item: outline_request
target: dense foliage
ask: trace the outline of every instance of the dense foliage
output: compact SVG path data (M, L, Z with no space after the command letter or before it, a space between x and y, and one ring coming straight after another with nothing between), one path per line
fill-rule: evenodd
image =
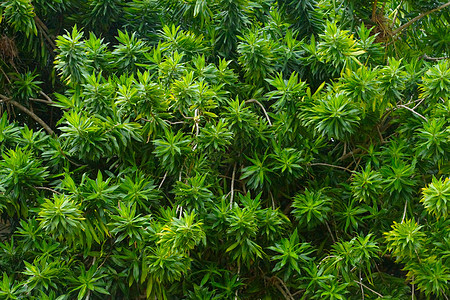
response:
M0 5L0 299L448 299L450 294L450 119L450 2L439 0L279 0L1 0Z

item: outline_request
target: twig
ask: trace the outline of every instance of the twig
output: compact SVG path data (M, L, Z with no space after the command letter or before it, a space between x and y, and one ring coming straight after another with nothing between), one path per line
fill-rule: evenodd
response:
M103 261L98 267L97 270L98 270L103 266L107 259L110 255L110 254L109 252Z
M449 300L448 296L443 292L442 288L440 288L441 293L443 294L446 300Z
M186 123L184 121L180 121L172 122L168 120L164 120L164 122L168 123L170 125L182 124ZM152 121L142 118L141 119L147 122L152 122Z
M404 210L401 223L403 223L405 219L406 215L407 207L407 203L408 203L406 199L405 202Z
M378 0L375 0L373 4L372 11L372 21L375 21L376 17L376 13Z
M7 75L3 69L4 68L0 68L0 71L3 73L9 84L11 84L11 80L10 79Z
M19 109L27 114L43 127L47 132L48 134L53 135L54 133L54 132L42 119L25 107L19 103L14 100L10 99L8 102L12 104Z
M61 148L57 149L59 150L59 154L60 152L67 160L69 162L78 167L87 166L85 165L79 164L73 161L67 157L67 156Z
M239 276L240 276L241 265L240 264L239 259L237 263L238 264L238 268L237 273L238 273L237 276L238 274L237 280L240 280ZM238 293L239 287L238 287L235 292L235 300L239 299L238 298Z
M279 278L280 277L275 276L275 277L281 284L283 288L282 288L281 287L277 285L278 288L283 295L286 299L294 300L294 299L288 288L284 282L284 281ZM285 292L283 292L283 290L284 288Z
M417 100L421 100L413 107L414 110L426 99L425 98L419 99Z
M195 113L194 118L196 130L196 136L200 135L199 134L199 124L198 126L199 122L198 113L198 109L195 109Z
M61 194L61 193L53 189L46 187L34 187L35 189L42 190L47 190L53 192L51 193L55 193L59 195Z
M423 54L422 57L423 59L433 61L438 61L442 60L449 59L449 57L431 57L426 54Z
M232 176L231 181L231 189L230 193L231 191L230 200L230 209L232 209L233 202L234 196L234 185L236 169L236 161L234 164Z
M182 124L186 123L184 121L180 121L172 122L168 120L162 120L165 122L170 125ZM153 123L154 121L155 120L151 120L144 118L140 117L142 118L139 118L139 119L149 123ZM136 120L138 120L137 118Z
M301 293L304 293L306 291L304 290L299 290L292 294L293 298L294 297Z
M195 135L197 138L199 134L199 120L200 120L198 116L198 109L195 109L194 116L194 120L196 132ZM198 145L198 143L194 145L193 150L195 151Z
M180 108L179 111L183 118L188 119L194 119L194 117L191 117L185 116L181 110Z
M353 155L358 153L362 151L362 149L360 148L358 148L340 157L338 160L344 160L349 157L353 156Z
M440 6L429 11L423 13L417 16L398 28L393 32L392 36L394 36L398 34L406 28L413 24L413 23L430 14L434 12L442 9L448 7L446 6L450 6L450 2L447 2L447 3Z
M364 293L364 289L362 284L361 269L359 271L359 281L361 289L362 296L362 300L366 299L365 298Z
M381 294L377 292L369 287L365 285L361 282L359 282L355 280L353 281L372 292L381 298L383 298L385 297Z
M355 172L359 166L360 163L362 159L362 155L360 158L359 156L358 162L357 160L354 170Z
M382 134L378 125L376 125L376 126L379 136L381 143L384 143L384 140Z
M0 95L0 103L5 103L9 101L10 99L10 98L1 94Z
M247 103L255 103L259 105L263 111L266 118L270 126L272 126L272 124L268 115L264 107L260 102L255 99L250 99L244 102Z
M325 166L341 169L351 173L352 173L354 172L349 169L345 167L334 165L329 164L325 163L312 163L308 165L313 166Z
M270 190L269 188L269 194L271 198L272 206L273 210L275 210L275 204L273 195L271 191Z
M47 104L51 104L54 102L50 102L46 100L37 98L29 98L30 102L31 101L39 102Z
M162 189L161 188L165 180L168 173L168 171L166 171L160 184L158 187L158 189Z
M47 94L42 91L39 91L40 94L49 102L53 103L53 101Z
M410 111L423 119L428 122L428 119L414 110L414 109L408 107L404 105L398 105L398 107L404 108Z
M325 222L327 228L332 239L333 243L335 243L336 242L333 235L331 230L328 224L328 222Z
M342 260L342 258L338 258L337 256L333 255L329 255L325 257L319 262L319 264L315 267L318 268L319 268L321 264L325 261L327 260L325 259L331 258L335 258L339 261L340 260Z
M49 35L49 31L47 27L42 21L39 17L35 16L34 19L36 23L41 30L41 32L49 44L52 50L56 49L56 46L54 42L50 37Z

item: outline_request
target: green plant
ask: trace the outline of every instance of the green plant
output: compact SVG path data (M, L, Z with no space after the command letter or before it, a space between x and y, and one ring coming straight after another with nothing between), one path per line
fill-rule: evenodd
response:
M315 103L303 113L300 116L305 120L303 121L306 126L310 126L320 134L332 138L340 140L348 139L350 135L354 133L359 125L360 117L359 118L360 112L353 103L349 101L347 97L342 93L334 95L332 94L327 96L326 98Z
M377 205L377 201L382 191L383 182L382 181L382 177L380 173L371 169L371 165L367 164L365 169L360 172L355 172L352 178L352 189L354 197L360 202L372 203L375 208Z
M195 213L188 214L185 212L183 217L177 218L173 218L171 222L162 228L158 234L160 238L158 242L162 244L164 248L169 249L172 251L178 251L182 252L191 250L202 241L205 246L206 242L206 236L202 228L203 222L194 222L195 217L196 217Z
M66 195L62 194L63 195L54 195L53 199L45 199L45 200L39 213L39 218L36 220L40 221L40 226L47 232L60 240L65 239L72 242L77 238L78 238L81 232L84 228L82 221L84 220L82 213L79 207L80 205L76 203Z
M110 216L113 222L109 223L110 231L116 238L115 242L118 243L128 237L128 245L130 246L136 242L144 242L143 238L145 234L145 226L149 224L150 219L150 215L144 216L136 215L136 203L130 202L126 203L118 202L117 215L114 214Z
M394 222L394 224L391 231L385 233L385 238L388 243L388 249L393 251L396 256L400 258L405 257L411 257L417 255L417 252L420 251L425 239L425 234L421 230L422 226L420 226L412 220L408 219L401 223Z
M107 275L105 274L101 274L101 271L99 271L97 266L93 265L87 271L83 266L79 270L78 277L75 274L70 277L70 280L73 287L70 292L78 292L77 297L78 300L85 299L89 299L92 294L99 294L108 295L109 293L105 288L105 283L102 279Z
M443 180L438 179L434 176L431 182L428 187L422 189L423 196L421 200L428 212L435 215L439 218L441 217L445 219L448 215L450 211L450 179L446 178Z
M299 226L304 227L311 229L320 224L326 222L328 217L327 215L331 210L330 203L331 205L331 199L325 195L323 190L311 191L307 189L304 192L304 193L296 195L294 199L292 205L295 209L291 212L295 216L299 223Z
M33 35L37 35L37 29L34 18L35 14L34 8L30 1L24 0L15 0L13 1L3 2L1 6L3 16L9 24L13 27L15 31L20 31L24 32L27 38Z
M55 63L56 69L60 72L60 76L69 83L73 82L74 84L83 82L83 78L87 73L86 62L88 62L87 56L84 49L85 44L83 40L83 33L78 30L76 26L74 26L71 33L67 32L64 36L59 36L56 43L58 47L59 52L56 58Z
M0 299L233 299L440 299L449 294L450 230L448 196L450 114L449 89L448 5L447 1L267 0L88 0L9 0L0 2L0 243Z
M450 72L450 67L448 61L444 60L432 67L427 71L423 77L423 83L421 84L421 88L423 92L422 97L430 98L433 100L437 100L441 98L445 100L448 99L450 84L449 76Z
M296 271L298 275L302 272L298 263L298 262L305 263L313 259L309 255L314 251L311 246L307 243L299 243L296 229L289 239L284 238L280 242L268 248L269 249L279 254L272 256L272 260L278 261L272 270L273 273L284 269L283 280L286 281L292 276L293 271Z

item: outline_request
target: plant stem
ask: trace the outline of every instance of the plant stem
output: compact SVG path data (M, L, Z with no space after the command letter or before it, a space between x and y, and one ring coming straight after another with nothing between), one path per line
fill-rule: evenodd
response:
M270 126L272 126L272 124L268 115L264 107L260 102L255 99L250 99L244 102L247 103L255 103L260 106L263 111L266 118Z
M236 161L234 164L232 176L231 181L231 187L230 204L230 209L232 209L233 202L234 196L234 185L236 169Z
M28 115L38 123L46 130L48 134L53 135L54 135L54 131L38 116L22 105L14 100L10 99L7 101Z
M430 14L434 12L450 6L450 2L447 2L447 3L440 6L429 11L423 13L419 15L412 19L408 22L398 28L393 32L392 36L394 36L398 34L406 28L413 24L413 23Z
M345 167L335 165L324 163L311 163L310 166L325 166L341 169L351 173L353 173L353 171Z

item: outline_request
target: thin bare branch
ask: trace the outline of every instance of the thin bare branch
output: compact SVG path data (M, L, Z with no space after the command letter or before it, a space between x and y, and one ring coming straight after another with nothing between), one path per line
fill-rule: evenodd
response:
M51 50L52 50L56 49L56 45L52 38L49 35L49 31L47 27L38 16L35 16L34 19L40 30L40 31L44 37L47 41L50 46ZM52 51L51 53L53 55L54 55Z
M172 122L168 120L164 120L164 122L168 123L170 125L184 124L185 123L184 121L180 121ZM141 118L142 119L145 121L150 122L152 121Z
M406 217L407 207L408 202L409 201L405 200L404 210L401 223L403 223Z
M328 230L334 244L335 243L336 243L335 239L333 235L330 227L329 226L328 222L325 222L327 229Z
M364 287L363 287L362 283L361 268L359 271L359 280L362 296L362 300L366 299L365 298L364 291Z
M377 292L369 287L365 285L361 282L354 280L354 282L358 284L372 292L381 298L383 298L385 297L381 294Z
M450 2L447 2L447 3L440 6L429 11L423 13L417 16L398 28L393 32L392 36L394 36L400 33L406 28L410 26L415 22L428 15L434 12L438 11L447 7L450 6Z
M414 110L426 99L424 98L420 99L417 99L421 101L417 101L419 102L413 107Z
M29 98L30 101L38 102L47 104L51 104L54 102L50 102L46 100L37 98Z
M353 155L358 153L362 151L362 149L360 148L358 148L340 157L338 160L344 160L348 158L349 157L353 156Z
M345 167L335 165L324 163L311 163L310 166L325 166L341 169L351 173L353 173L353 171Z
M376 15L378 0L375 0L372 7L372 21L375 21L376 19Z
M38 116L27 108L22 105L16 101L3 95L0 95L0 98L4 101L2 102L6 102L10 103L16 107L20 110L28 115L43 127L50 135L54 135L54 131Z
M398 105L398 107L404 108L410 111L423 119L428 122L428 119L422 115L417 112L413 109L404 105Z
M234 196L234 186L236 170L236 163L234 163L233 171L231 181L231 189L230 194L231 192L230 199L230 209L232 209L233 202Z
M52 99L45 93L42 91L39 92L48 102L53 103L54 103Z
M166 171L160 184L158 187L158 189L162 189L161 188L168 174L168 172Z
M47 190L53 192L51 193L61 194L61 193L53 189L46 187L35 187L35 189L42 190Z
M423 59L433 61L437 61L449 59L449 57L431 57L426 54L423 54L422 57Z
M272 126L272 124L268 115L264 107L258 100L254 99L250 99L244 102L247 103L255 103L260 106L263 111L266 118L270 126Z
M275 276L275 277L277 280L281 285L282 286L276 285L285 298L285 299L294 300L294 298L290 292L289 288L286 285L283 280L282 281L279 277ZM284 293L283 291L284 289Z

